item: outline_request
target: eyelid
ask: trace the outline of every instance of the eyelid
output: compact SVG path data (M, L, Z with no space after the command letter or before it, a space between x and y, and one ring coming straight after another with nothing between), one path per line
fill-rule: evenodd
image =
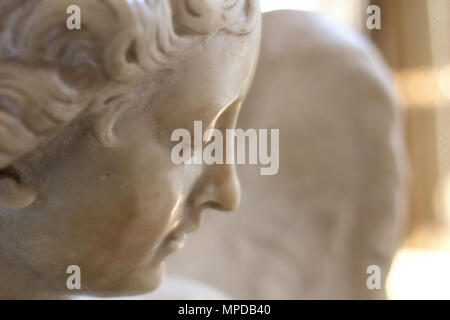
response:
M220 111L216 116L211 122L207 128L206 128L205 132L207 132L208 129L216 129L216 126L219 119L225 112L227 109L241 99L238 98L234 100L221 109ZM207 144L211 142L212 134L212 130L210 131L211 135L207 136L207 138L204 142L204 144Z
M216 116L211 122L207 128L206 128L205 132L206 134L207 130L212 129L216 129L217 123L222 116L231 108L237 104L242 105L243 97L241 96L238 97L231 102L229 103L223 108L220 111ZM204 139L203 141L203 145L209 144L211 142L213 130L210 131L211 135L207 136L205 141ZM233 126L233 128L235 124L234 122ZM237 120L236 118L235 121Z
M208 127L208 129L211 128L215 128L217 123L219 119L229 108L235 104L240 102L241 100L241 98L236 98L225 106L226 107L223 107L213 120Z
M210 131L211 134L204 139L203 144L205 145L210 143L211 141L212 135L212 131ZM213 128L209 128L206 130L211 129L215 129L214 127Z

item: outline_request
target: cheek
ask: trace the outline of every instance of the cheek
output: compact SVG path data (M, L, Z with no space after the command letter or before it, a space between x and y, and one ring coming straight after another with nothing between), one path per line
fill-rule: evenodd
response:
M112 182L110 187L105 189L105 193L98 197L98 203L107 203L101 209L98 216L104 216L106 223L105 230L115 230L115 237L119 238L121 242L132 246L136 249L140 247L150 249L159 243L164 236L177 224L181 206L184 196L182 181L177 181L175 174L167 170L163 170L156 172L149 170L146 172L137 172L136 175L131 175L120 181Z
M183 197L183 193L175 179L170 179L171 173L167 173L150 176L141 174L140 178L129 177L123 180L106 183L89 199L85 198L73 211L68 220L62 221L68 228L64 241L65 252L75 252L76 256L70 258L70 263L77 264L83 264L89 274L95 274L96 270L102 270L107 267L120 275L130 268L141 265L147 265L151 260L158 246L165 237L177 224Z
M172 172L166 172L150 177L149 183L135 183L132 193L129 197L125 197L125 205L129 207L129 212L133 217L132 227L134 230L127 235L135 240L135 242L141 242L140 244L144 246L155 246L178 224L184 198L183 185ZM138 238L139 234L143 238Z
M89 172L78 173L77 178L86 177L86 181L62 185L52 190L56 192L62 189L59 199L65 201L53 201L51 206L47 205L45 209L49 209L52 223L58 224L58 230L64 230L64 239L59 239L57 243L68 247L69 251L91 256L103 261L113 259L117 261L117 257L136 259L148 256L164 237L169 232L176 226L185 196L183 176L178 169L170 167L164 157L154 157L147 156L144 161L133 161L127 163L120 161L121 165L99 166ZM140 160L137 155L134 160Z

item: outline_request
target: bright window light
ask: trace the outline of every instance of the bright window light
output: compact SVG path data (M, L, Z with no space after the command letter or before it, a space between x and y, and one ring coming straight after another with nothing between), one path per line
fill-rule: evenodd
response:
M449 290L450 284L450 252L445 250L439 251L431 251L408 249L402 249L397 254L390 273L387 284L388 297L391 299L404 299L408 300L425 299L450 299L450 294Z

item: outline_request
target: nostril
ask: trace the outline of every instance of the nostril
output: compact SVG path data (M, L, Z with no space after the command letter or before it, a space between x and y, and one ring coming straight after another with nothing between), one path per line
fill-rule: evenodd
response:
M208 208L221 211L231 211L226 209L228 208L224 206L221 203L212 201L210 201L204 204L205 207Z
M223 176L214 176L214 179L205 179L200 182L194 190L194 198L192 203L194 207L210 208L222 211L231 211L236 209L240 202L240 184L235 174L230 174Z
M232 175L228 180L223 182L216 190L215 201L212 202L212 207L218 210L225 211L233 211L239 206L240 202L240 185L238 180L236 176Z

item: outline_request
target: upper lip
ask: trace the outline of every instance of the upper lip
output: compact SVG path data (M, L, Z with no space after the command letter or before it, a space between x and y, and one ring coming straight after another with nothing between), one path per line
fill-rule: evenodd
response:
M172 236L168 237L168 238L169 243L171 241L184 241L187 236L187 234L185 233L177 233L179 234L170 235Z
M189 210L187 213L186 217L187 223L186 232L189 233L193 232L199 228L202 222L203 216L203 207L199 207L199 208Z
M171 241L178 240L184 240L189 232L191 233L198 229L201 223L202 219L202 207L197 209L192 209L187 212L186 213L183 220L177 228L171 232L167 238L167 240Z

